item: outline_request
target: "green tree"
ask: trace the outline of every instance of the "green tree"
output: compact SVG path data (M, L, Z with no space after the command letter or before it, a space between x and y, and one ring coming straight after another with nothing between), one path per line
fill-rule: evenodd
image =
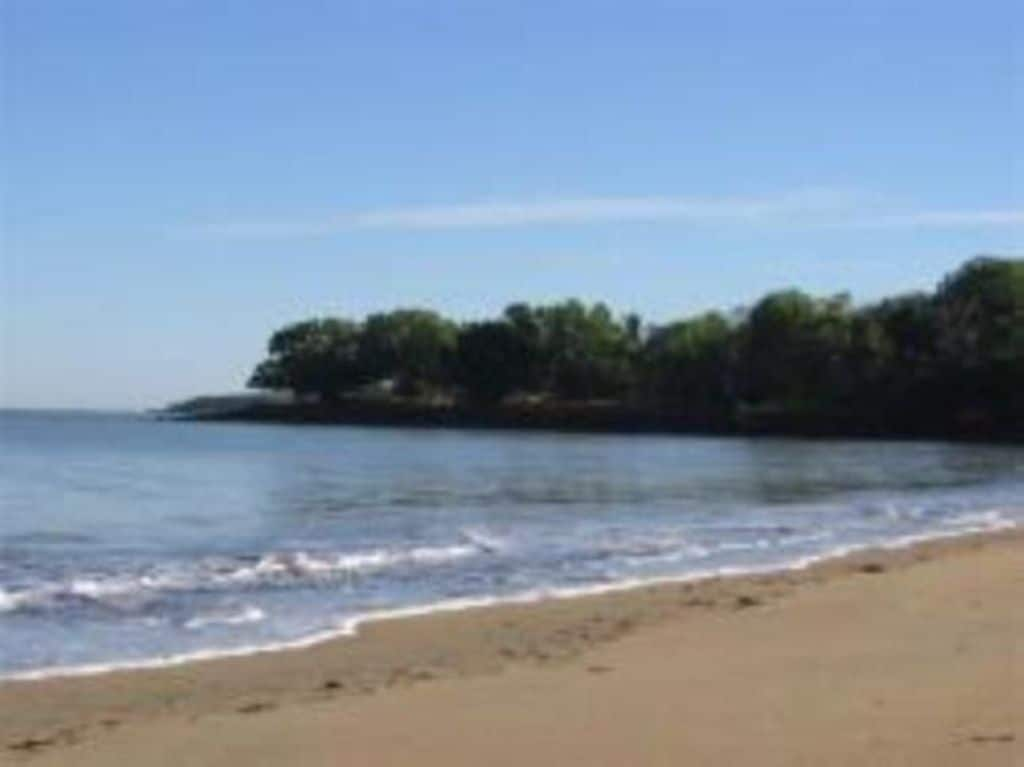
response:
M881 396L886 382L886 377L891 375L896 353L893 342L877 313L869 309L859 311L853 316L851 322L848 354L846 362L846 389L849 398L861 403L877 402Z
M1024 359L1024 261L982 257L970 261L944 280L937 292L938 345L944 357L966 367L979 367L1017 363Z
M352 388L363 381L363 372L357 360L359 333L359 325L349 321L335 318L321 318L291 324L275 332L268 343L268 357L257 365L248 382L249 387L277 390L289 389L298 395L314 394L325 400L332 400L341 392Z
M499 402L513 391L524 388L529 382L531 357L527 340L509 321L499 321L474 322L462 328L458 335L456 355L456 374L458 382L464 387L469 398L477 402L493 404Z
M948 388L945 399L963 417L973 413L989 418L1024 417L1024 278L1024 261L981 257L968 262L942 282L935 298L936 347L943 380Z
M408 309L370 315L362 324L334 318L312 319L283 327L270 338L267 357L256 366L248 383L251 387L284 390L329 400L366 382L391 379L400 394L461 390L469 399L494 405L516 390L568 400L627 399L641 406L670 408L698 424L749 424L754 428L815 428L929 434L951 433L969 426L975 434L1018 433L1024 428L1024 261L982 256L967 262L943 280L935 292L896 296L855 310L845 294L818 299L795 289L766 294L749 312L711 313L649 330L635 314L617 318L606 305L569 300L547 305L511 304L500 318L458 326L433 311Z
M896 401L905 401L926 395L936 374L936 318L934 301L931 296L923 293L913 293L887 299L864 311L865 315L882 328L892 353L884 376L887 397Z
M721 314L710 312L694 319L673 323L655 330L647 341L644 351L645 388L649 395L661 403L685 412L696 418L720 416L730 408L732 395L733 329Z
M748 401L755 403L771 403L788 408L820 408L841 397L852 332L852 317L848 296L842 294L818 300L796 289L768 294L755 305L743 326L740 339L743 394Z
M433 311L420 309L403 309L385 313L373 314L366 318L360 338L358 356L362 369L373 379L392 379L398 392L404 394L420 394L430 389L443 386L451 381L451 370L457 334L456 325Z
M537 310L525 303L510 304L504 311L503 319L512 329L525 354L525 381L522 388L531 392L546 392L549 386L548 361L542 321Z
M633 346L628 329L616 320L606 305L599 303L588 306L575 299L539 308L534 311L540 334L539 347L548 389L561 398L575 400L622 397L629 391L633 378Z

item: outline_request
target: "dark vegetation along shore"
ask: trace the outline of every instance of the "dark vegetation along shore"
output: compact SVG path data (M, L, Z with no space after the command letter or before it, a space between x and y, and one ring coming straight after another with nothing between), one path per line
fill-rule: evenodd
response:
M172 413L198 418L294 422L629 431L962 438L1024 440L1024 260L979 256L942 280L934 292L899 295L867 306L854 306L846 294L817 298L793 289L768 294L751 307L726 314L714 312L662 325L650 325L634 314L618 317L603 304L587 305L575 300L541 306L513 303L496 319L458 324L430 310L406 309L370 315L361 322L333 317L305 320L280 329L270 337L267 357L256 366L248 385L276 395L224 401L196 400L170 408Z

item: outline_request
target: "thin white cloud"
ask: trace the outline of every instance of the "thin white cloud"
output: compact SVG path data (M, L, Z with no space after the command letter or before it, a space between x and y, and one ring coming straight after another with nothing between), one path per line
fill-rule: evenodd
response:
M981 226L1015 226L1024 224L1024 210L1007 210L879 212L877 204L865 209L861 196L847 191L831 189L807 189L765 197L692 198L688 197L619 197L554 199L518 202L481 202L436 206L390 208L342 213L315 218L224 222L189 228L190 234L227 239L277 239L320 238L349 231L366 230L410 231L501 228L621 222L665 221L693 224L726 224L812 228L821 226L851 228L877 227L942 228Z
M844 203L844 193L827 190L807 190L773 197L755 198L717 198L641 197L583 198L511 203L480 203L445 206L376 211L340 217L333 223L348 228L376 228L429 229L528 226L532 225L626 221L677 220L681 221L766 220L805 211L831 209Z
M861 225L881 228L892 227L947 228L983 226L1017 226L1024 225L1024 210L1003 209L993 210L947 210L921 211L897 214L883 214L863 220Z

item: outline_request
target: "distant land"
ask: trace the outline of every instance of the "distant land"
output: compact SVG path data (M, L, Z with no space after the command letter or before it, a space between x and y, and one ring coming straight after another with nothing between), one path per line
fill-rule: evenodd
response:
M335 317L312 318L280 328L269 340L267 357L257 364L247 385L261 393L196 398L165 408L165 416L203 420L591 431L934 438L1024 441L1024 260L980 255L941 280L933 292L898 295L864 306L854 306L846 293L818 298L793 288L770 293L748 308L713 313L660 325L648 325L637 315L616 316L607 306L571 300L547 305L512 304L497 318L460 324L429 310L412 308L372 314L360 321Z

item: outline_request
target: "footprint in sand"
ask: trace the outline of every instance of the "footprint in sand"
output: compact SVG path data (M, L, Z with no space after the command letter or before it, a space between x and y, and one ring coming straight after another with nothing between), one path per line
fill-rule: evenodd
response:
M242 706L237 709L238 713L247 714L253 714L274 709L276 707L274 704L267 702L254 702Z
M970 736L970 742L977 744L1004 743L1011 743L1015 741L1015 735L1011 733L999 733L995 734L981 734Z

